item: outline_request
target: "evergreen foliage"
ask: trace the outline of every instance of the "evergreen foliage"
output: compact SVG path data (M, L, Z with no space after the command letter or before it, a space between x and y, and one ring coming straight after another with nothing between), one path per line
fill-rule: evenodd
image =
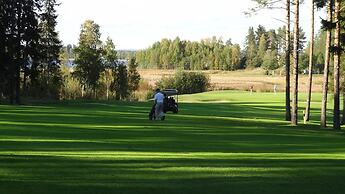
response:
M128 68L128 90L131 94L139 88L140 76L139 72L137 70L138 64L137 66L136 60L135 58L131 58L129 61Z
M251 68L258 67L258 64L256 60L257 58L257 45L256 38L254 32L254 28L250 27L252 28L249 28L247 37L246 38L245 46L246 60L246 66L247 68Z
M1 57L0 58L0 68L1 74L0 95L9 98L11 103L15 103L20 104L21 90L22 81L24 90L26 88L27 78L30 74L32 80L37 76L35 63L32 63L32 59L37 59L38 55L38 41L39 37L38 22L38 15L36 11L41 8L38 0L21 0L17 1L7 0L0 0L0 35L1 39L0 50ZM24 76L21 78L21 72L24 72Z
M127 68L125 64L118 64L117 69L114 73L114 81L112 85L113 91L115 91L115 99L118 100L126 100L129 95L130 94L128 89L128 73Z
M40 14L39 33L39 50L40 58L39 69L40 73L39 80L39 87L43 90L39 94L41 97L46 96L49 98L58 98L62 83L62 79L60 69L59 55L62 47L62 44L55 29L57 24L57 16L55 8L58 5L55 0L42 0L42 13Z
M149 48L145 50L139 51L136 54L136 60L140 68L170 69L199 70L235 70L242 66L240 58L241 48L237 45L232 45L229 41L226 45L222 40L215 37L201 40L200 42L182 41L178 37L174 40L164 39L155 43ZM232 53L236 53L233 57Z

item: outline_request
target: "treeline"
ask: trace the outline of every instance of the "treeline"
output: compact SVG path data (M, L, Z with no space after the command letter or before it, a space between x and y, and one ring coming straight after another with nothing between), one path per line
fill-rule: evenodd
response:
M87 98L107 99L112 98L120 100L129 98L138 87L140 76L136 69L137 65L134 58L127 61L118 61L114 43L110 38L104 43L100 40L101 36L99 26L92 21L86 21L82 26L78 45L73 47L71 46L63 47L56 30L57 20L56 7L59 4L54 0L20 0L16 1L8 0L0 0L0 99L8 99L11 104L20 104L23 96L32 98L47 99L64 99Z
M286 50L286 41L285 36L286 32L286 28L285 26L277 29L277 30L272 29L267 31L263 26L259 25L255 31L252 27L249 28L247 36L246 36L244 53L245 61L245 66L248 68L256 68L260 67L266 70L274 70L283 66L284 64L284 58ZM299 49L302 53L306 42L305 34L300 27L299 40ZM290 40L292 46L293 39Z
M57 4L55 0L20 0L16 1L8 0L0 0L0 98L9 98L10 102L19 104L21 95L27 95L39 97L46 96L56 96L59 90L61 83L61 77L59 73L58 60L59 52L61 47L61 43L55 30L57 14L54 8Z
M234 70L243 68L241 61L241 47L237 44L233 45L230 40L225 43L220 39L214 37L210 39L206 39L196 42L182 40L178 37L173 40L165 39L155 43L150 48L136 53L137 63L143 68L168 69L202 70Z
M244 47L242 50L239 44L234 44L229 40L225 42L220 38L215 37L204 39L199 42L182 40L178 37L173 40L165 39L155 43L150 48L136 52L136 59L141 68L170 69L201 70L221 70L230 71L247 68L254 68L261 67L267 70L273 70L283 66L285 38L285 27L277 29L266 30L263 26L259 25L255 31L253 27L249 28ZM305 42L305 35L301 29L300 38L300 49L303 49Z

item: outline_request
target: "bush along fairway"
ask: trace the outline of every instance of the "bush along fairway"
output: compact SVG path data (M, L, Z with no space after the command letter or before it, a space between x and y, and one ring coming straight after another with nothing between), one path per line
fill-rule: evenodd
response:
M287 193L340 194L345 192L345 138L343 133L330 130L319 130L319 112L321 95L315 94L313 99L311 124L302 125L302 113L304 102L300 102L300 126L294 127L284 120L284 94L261 93L229 92L211 92L209 93L181 96L178 115L168 114L166 121L148 121L148 114L152 103L128 102L67 102L16 106L0 105L0 193L6 194L71 193L131 193L135 194L192 193L231 193L280 194Z

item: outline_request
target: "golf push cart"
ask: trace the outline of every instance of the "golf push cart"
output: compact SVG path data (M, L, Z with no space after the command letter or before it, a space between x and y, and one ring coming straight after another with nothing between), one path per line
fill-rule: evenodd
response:
M178 112L178 90L174 89L166 89L162 91L161 91L164 95L165 96L163 106L163 111L164 113L171 112L175 114L179 113ZM155 120L155 104L154 104L149 114L149 119L151 120ZM161 119L161 120L165 120L165 116L164 115ZM175 99L176 96L176 101Z

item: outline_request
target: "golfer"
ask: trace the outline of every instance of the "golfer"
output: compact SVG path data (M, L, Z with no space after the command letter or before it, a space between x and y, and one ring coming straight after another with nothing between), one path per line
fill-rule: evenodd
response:
M159 90L161 89L156 89L156 93L154 97L155 107L155 116L156 120L160 120L164 115L163 110L164 94Z

